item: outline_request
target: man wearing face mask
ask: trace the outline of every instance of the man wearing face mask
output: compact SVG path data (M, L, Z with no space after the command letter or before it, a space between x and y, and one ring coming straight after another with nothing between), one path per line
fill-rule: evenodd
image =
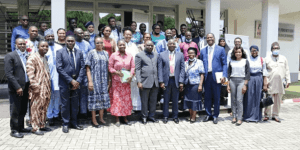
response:
M37 44L38 46L38 39L37 41L38 33L38 28L34 26L31 26L29 29L28 34L30 35L28 39L25 40L26 44L26 49L29 54L34 53L38 51Z
M200 50L206 47L207 45L207 43L205 35L205 29L201 28L200 27L199 33L199 37L197 37L193 38L193 42L195 42L198 46L199 50Z
M19 38L15 40L16 46L16 50L7 54L4 60L5 74L8 80L9 95L10 107L10 125L11 131L10 135L13 137L19 138L23 138L22 132L30 132L30 130L28 129L24 129L24 118L27 110L28 102L28 92L29 82L28 77L26 73L26 63L28 55L28 51L27 53L26 48L25 40L23 38Z
M59 83L61 99L61 113L63 121L63 125L62 130L65 134L69 132L69 126L78 130L83 130L83 128L77 124L77 117L79 105L79 94L80 92L79 87L83 77L85 73L84 64L84 59L81 50L74 48L75 44L75 38L72 36L67 36L66 41L66 46L56 52L56 65L57 71L59 75Z
M165 33L166 35L165 39L162 40L158 42L156 46L157 52L158 53L164 52L164 51L168 49L168 48L167 44L170 39L173 39L172 35L172 31L169 29L167 29ZM180 44L176 43L175 51L180 51L179 45Z
M275 121L280 123L281 121L279 117L280 107L282 99L282 97L285 93L285 88L289 88L289 84L291 83L290 77L290 73L289 69L288 62L285 56L279 54L280 52L280 47L278 42L274 42L273 44L272 42L271 48L272 54L267 56L265 60L266 62L266 67L268 71L268 82L269 80L268 87L268 94L271 94L274 102L272 113L271 112L272 105L265 108L265 113L264 111L265 116L264 121L268 121L271 116L273 121L274 119Z
M91 21L90 21L85 24L85 28L86 28L89 34L89 38L90 37L88 41L93 49L95 49L95 45L94 40L96 36L96 34L94 32L94 23ZM86 37L87 37L86 33L85 36ZM87 40L87 38L84 39Z
M45 31L45 39L48 43L49 47L48 51L46 54L47 59L50 72L51 82L51 98L50 103L48 107L47 114L48 121L50 126L53 126L54 124L54 119L57 120L58 120L58 116L60 111L59 107L60 105L60 99L59 86L58 84L59 80L58 73L56 67L56 53L58 50L63 48L61 45L54 43L54 33L52 29L51 28Z
M192 41L192 35L190 31L189 31L185 33L185 41L181 43L180 44L179 46L181 50L182 53L183 51L185 61L187 61L189 59L188 55L188 51L189 47L193 47L197 49L198 53L197 51L197 56L201 55L200 54L198 47L196 43Z
M88 83L86 74L84 74L81 85L80 86L80 97L79 101L80 107L79 114L80 112L79 118L83 118L81 119L87 118L87 109L88 101L87 103L88 97L88 89L87 85ZM75 48L81 50L83 54L84 62L87 56L89 51L93 49L87 41L83 40L84 39L83 30L80 28L76 28L74 32L75 36Z
M69 24L70 30L66 32L66 36L70 35L74 35L74 31L76 27L77 29L77 18L70 18L69 20Z
M11 50L14 51L15 49L15 42L17 38L21 38L25 39L29 38L28 29L29 22L28 20L28 16L24 15L21 17L20 18L19 22L22 24L14 28L12 33L11 40Z
M242 47L242 39L240 37L236 37L234 41L235 47L239 48ZM233 49L232 49L228 51L227 58L227 63L228 65L231 59L231 55L233 51ZM247 56L247 60L251 59L250 58L250 55L247 49L244 49L244 53L245 52Z

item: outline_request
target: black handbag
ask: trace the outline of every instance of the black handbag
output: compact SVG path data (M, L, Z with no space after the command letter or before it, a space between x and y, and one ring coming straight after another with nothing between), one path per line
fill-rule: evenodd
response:
M273 104L273 100L271 96L266 92L261 93L263 94L263 95L260 102L260 108L264 108Z

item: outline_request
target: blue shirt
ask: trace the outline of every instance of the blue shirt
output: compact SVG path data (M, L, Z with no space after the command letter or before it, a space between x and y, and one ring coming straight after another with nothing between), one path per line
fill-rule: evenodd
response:
M136 44L141 44L142 43L141 40L143 36L142 35L140 32L135 32L135 34L132 34L131 42L135 43Z
M159 37L154 37L156 36L151 35L152 41L156 47L156 44L160 41L165 39L165 36L161 34L160 35Z
M205 73L204 68L204 66L202 60L198 59L194 59L196 60L190 65L189 66L189 61L186 61L185 64L185 84L199 84L200 82L201 77L200 74L204 74Z
M91 45L92 49L95 49L95 44L94 40L96 36L97 35L94 34L90 35L89 44Z
M19 49L17 49L17 52L22 62L23 68L24 66L25 74L25 82L29 82L29 81L26 70L26 61L27 61L26 57L28 57L28 53L25 49L25 53L23 55Z
M77 42L76 40L75 44L75 48L76 48L82 51L84 59L85 60L89 51L93 49L89 43L90 42L88 42L84 40L80 41L82 42Z
M23 38L24 40L28 38L29 38L28 29L30 28L25 29L21 26L23 25L21 25L16 27L13 29L11 40L11 47L13 52L15 49L15 40L18 38Z
M45 55L47 58L47 60L50 72L51 82L51 87L52 91L56 91L59 90L59 75L57 71L56 64L56 53L60 48L61 50L62 46L58 44L51 45L49 45L48 51Z
M156 44L156 47L157 53L160 53L166 50L168 50L167 42L168 43L165 39L160 41ZM180 52L180 48L178 43L175 42L176 46L175 50L176 52Z

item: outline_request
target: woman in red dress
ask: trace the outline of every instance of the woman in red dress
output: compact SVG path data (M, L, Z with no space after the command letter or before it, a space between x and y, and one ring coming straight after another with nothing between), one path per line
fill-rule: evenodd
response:
M104 42L103 40L104 44L104 50L108 52L109 56L110 57L112 53L114 53L116 50L116 41L113 39L109 37L111 33L111 29L110 26L106 26L103 28Z
M110 92L111 103L111 107L107 110L112 114L110 115L116 116L116 126L120 126L119 116L123 116L124 118L124 123L128 125L130 125L128 121L126 116L132 115L131 114L131 112L133 108L132 104L131 95L131 91L130 86L131 80L134 75L135 66L133 58L131 54L125 52L126 45L124 40L120 40L118 43L118 48L119 50L112 54L109 59L109 71L112 75L112 86ZM122 83L121 81L121 77L123 77L123 73L120 71L123 69L130 71L130 77L127 78L127 82Z

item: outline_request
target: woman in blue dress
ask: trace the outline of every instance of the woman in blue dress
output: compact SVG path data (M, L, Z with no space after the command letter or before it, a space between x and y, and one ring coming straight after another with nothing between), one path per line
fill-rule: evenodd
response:
M88 110L92 112L92 122L93 127L99 128L100 126L97 121L96 118L96 111L99 111L100 120L100 124L106 125L106 123L103 119L104 108L105 109L110 108L110 101L109 94L108 92L111 86L111 80L109 80L110 77L108 69L108 62L109 58L108 53L104 50L103 49L103 38L99 37L95 37L95 43L96 49L94 49L89 52L85 62L88 81L88 88L89 92L88 101Z
M267 80L268 72L266 68L266 64L263 58L258 55L259 47L253 44L250 48L251 55L249 60L250 68L250 79L248 83L248 90L246 93L244 100L244 105L243 120L247 122L256 122L261 121L262 117L262 110L260 107L260 103L262 90L267 91Z
M132 21L131 24L130 29L131 27L132 35L131 42L137 44L135 45L140 44L142 43L142 34L140 32L136 32L137 24L135 21Z
M196 113L202 109L202 101L201 103L202 95L202 87L204 79L204 66L202 61L196 58L197 53L197 49L193 47L188 48L188 53L189 59L185 63L185 74L184 85L185 83L184 98L183 109L189 109L190 115L190 123L194 123L196 120Z

